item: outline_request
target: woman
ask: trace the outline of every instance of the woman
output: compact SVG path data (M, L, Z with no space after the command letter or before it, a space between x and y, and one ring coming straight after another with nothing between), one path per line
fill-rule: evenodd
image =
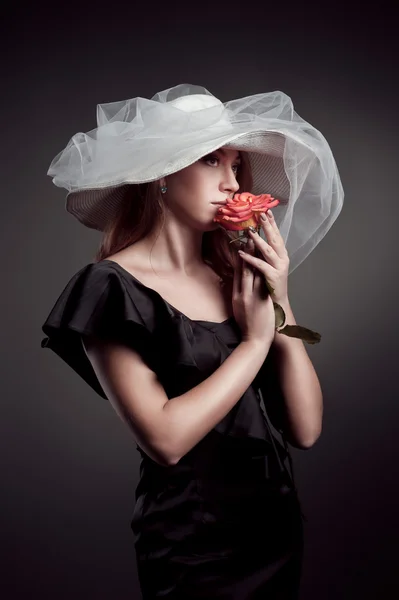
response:
M284 308L288 324L296 324L288 298L287 279L291 264L288 241L297 266L320 240L320 231L328 231L342 204L342 189L327 143L317 152L308 142L309 125L287 109L287 97L280 92L253 98L253 111L243 130L243 110L248 111L248 101L233 112L231 103L223 105L204 88L183 85L161 92L148 101L142 99L99 106L97 136L78 134L53 162L49 172L55 176L54 183L68 187L67 209L85 225L106 232L95 262L86 265L72 277L45 322L42 346L51 348L77 372L100 396L108 400L132 431L142 460L132 523L143 600L162 597L173 599L291 599L298 598L303 548L302 515L295 485L284 461L290 455L274 435L267 419L296 448L310 448L321 432L322 396L318 379L301 340L291 339L276 332L273 299L261 291L266 275L273 280L274 300ZM255 190L279 194L287 216L294 203L315 190L315 182L320 182L320 197L331 211L312 208L318 227L299 239L292 224L288 231L286 244L273 217L262 222L264 237L251 234L247 256L240 259L215 218L221 205L238 192ZM281 137L268 137L264 111L267 101L275 123L276 106L281 110ZM334 178L328 192L320 176L327 163ZM301 187L295 186L302 165L308 165ZM298 124L304 123L302 141L298 142ZM289 120L296 135L289 136ZM292 157L298 158L294 171Z

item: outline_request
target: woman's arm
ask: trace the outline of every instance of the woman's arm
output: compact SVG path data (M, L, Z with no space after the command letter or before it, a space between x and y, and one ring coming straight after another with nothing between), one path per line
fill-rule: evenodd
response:
M272 342L242 341L212 374L198 385L179 396L169 399L157 376L143 361L139 353L124 345L97 340L83 336L83 342L89 359L100 383L108 399L118 414L129 426L137 442L153 460L164 466L174 465L214 428L223 419L239 400L251 384L265 360Z
M323 410L323 397L319 380L302 340L295 338L291 338L283 334L276 332L272 346L275 358L274 362L284 402L287 427L284 431L288 441L294 446L306 449L313 445L321 434ZM286 314L286 324L295 325L297 324L288 299L285 303L280 303Z

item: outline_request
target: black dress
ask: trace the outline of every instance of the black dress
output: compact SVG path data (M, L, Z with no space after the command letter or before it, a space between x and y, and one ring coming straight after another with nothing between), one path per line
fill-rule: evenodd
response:
M190 451L175 465L167 467L158 465L136 444L141 457L140 475L131 525L134 535L138 572L143 600L159 598L186 600L293 600L298 598L303 550L303 516L292 476L292 463L284 436L282 445L273 433L268 421L282 434L282 401L275 375L272 348L252 384L225 417ZM221 323L190 319L167 302L154 290L144 285L113 260L87 264L73 276L59 297L43 326L44 338L40 346L52 349L102 397L106 397L87 357L81 339L81 333L123 342L138 351L146 363L157 375L169 398L182 394L210 376L240 343L241 331L233 316ZM285 465L288 457L291 470Z

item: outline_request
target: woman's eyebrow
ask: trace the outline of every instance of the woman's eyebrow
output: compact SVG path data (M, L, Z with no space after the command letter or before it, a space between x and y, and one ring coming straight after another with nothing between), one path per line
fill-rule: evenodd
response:
M216 150L226 156L227 154L228 153L224 150L220 148L220 149ZM237 160L241 161L241 156L238 154L237 154L234 160Z

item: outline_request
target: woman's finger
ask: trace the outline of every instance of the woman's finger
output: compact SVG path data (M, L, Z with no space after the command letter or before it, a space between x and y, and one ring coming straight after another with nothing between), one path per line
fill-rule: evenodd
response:
M244 260L243 260L241 284L241 292L243 296L252 296L253 291L254 275L254 271L253 267ZM246 251L250 254L252 254L254 250L254 244L252 240L248 240L246 247Z
M262 276L258 271L254 271L254 278L253 291L256 292L260 293L262 288Z
M243 262L240 257L238 254L236 264L234 271L233 286L232 294L233 298L234 298L238 297L241 293L241 286L242 270Z

